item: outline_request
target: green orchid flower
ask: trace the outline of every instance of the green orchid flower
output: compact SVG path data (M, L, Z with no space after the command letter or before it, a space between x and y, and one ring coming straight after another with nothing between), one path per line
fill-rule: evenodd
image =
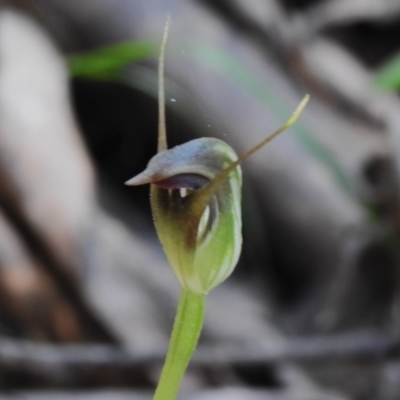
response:
M153 400L172 400L176 398L182 378L197 344L203 323L205 306L205 297L208 292L223 282L233 271L240 255L242 244L241 194L242 180L241 163L280 133L295 123L310 98L307 94L290 119L281 127L239 158L233 149L226 143L216 138L202 138L193 140L171 149L167 149L165 116L164 65L165 51L169 25L168 19L161 46L159 61L159 123L158 152L150 161L145 171L126 182L127 185L151 184L151 207L157 233L169 261L180 283L182 290L167 356L158 386Z

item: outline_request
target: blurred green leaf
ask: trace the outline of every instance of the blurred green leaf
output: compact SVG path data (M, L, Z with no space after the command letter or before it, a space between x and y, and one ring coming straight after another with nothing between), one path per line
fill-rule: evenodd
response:
M116 45L106 47L85 53L73 55L69 58L68 63L69 70L72 77L86 77L107 80L119 80L121 71L125 67L129 64L147 59L157 54L158 49L156 43L145 41L132 41L130 42L120 43Z
M383 66L378 72L375 81L378 86L384 89L393 90L400 90L400 53L383 65Z

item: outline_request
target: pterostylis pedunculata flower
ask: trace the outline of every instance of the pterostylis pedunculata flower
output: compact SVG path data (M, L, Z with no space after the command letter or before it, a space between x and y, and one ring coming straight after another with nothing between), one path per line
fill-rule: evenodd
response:
M220 284L231 274L237 263L242 247L241 189L242 183L241 163L279 134L295 123L309 100L309 95L305 96L290 119L282 126L239 158L235 152L227 143L215 138L202 138L193 140L171 149L167 148L165 112L164 67L165 51L169 26L169 18L166 25L160 51L158 76L159 94L159 115L158 152L150 161L145 171L126 182L127 185L151 184L151 207L156 230L167 257L180 283L182 290L167 356L155 395L153 400L175 400L182 378L197 344L203 323L205 307L205 296L214 288Z

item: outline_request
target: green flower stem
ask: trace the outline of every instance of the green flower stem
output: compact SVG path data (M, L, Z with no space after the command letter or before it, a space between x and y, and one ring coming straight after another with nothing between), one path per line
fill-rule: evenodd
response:
M203 324L205 307L205 294L199 294L183 289L182 289L171 337L170 344L159 382L153 400L175 400L186 369L197 345Z

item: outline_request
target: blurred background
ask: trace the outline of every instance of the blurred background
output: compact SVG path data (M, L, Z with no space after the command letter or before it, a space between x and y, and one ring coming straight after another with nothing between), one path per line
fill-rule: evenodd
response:
M400 4L399 0L1 0L0 5L0 400L150 400L164 357L180 288L168 265L152 226L147 187L126 187L122 183L143 169L156 150L157 112L156 59L167 13L173 18L166 58L168 131L170 147L201 136L219 137L242 153L285 121L306 92L313 98L298 123L245 163L243 196L244 242L242 257L232 277L208 296L206 322L198 349L182 386L182 400L399 400L400 394L400 98Z

